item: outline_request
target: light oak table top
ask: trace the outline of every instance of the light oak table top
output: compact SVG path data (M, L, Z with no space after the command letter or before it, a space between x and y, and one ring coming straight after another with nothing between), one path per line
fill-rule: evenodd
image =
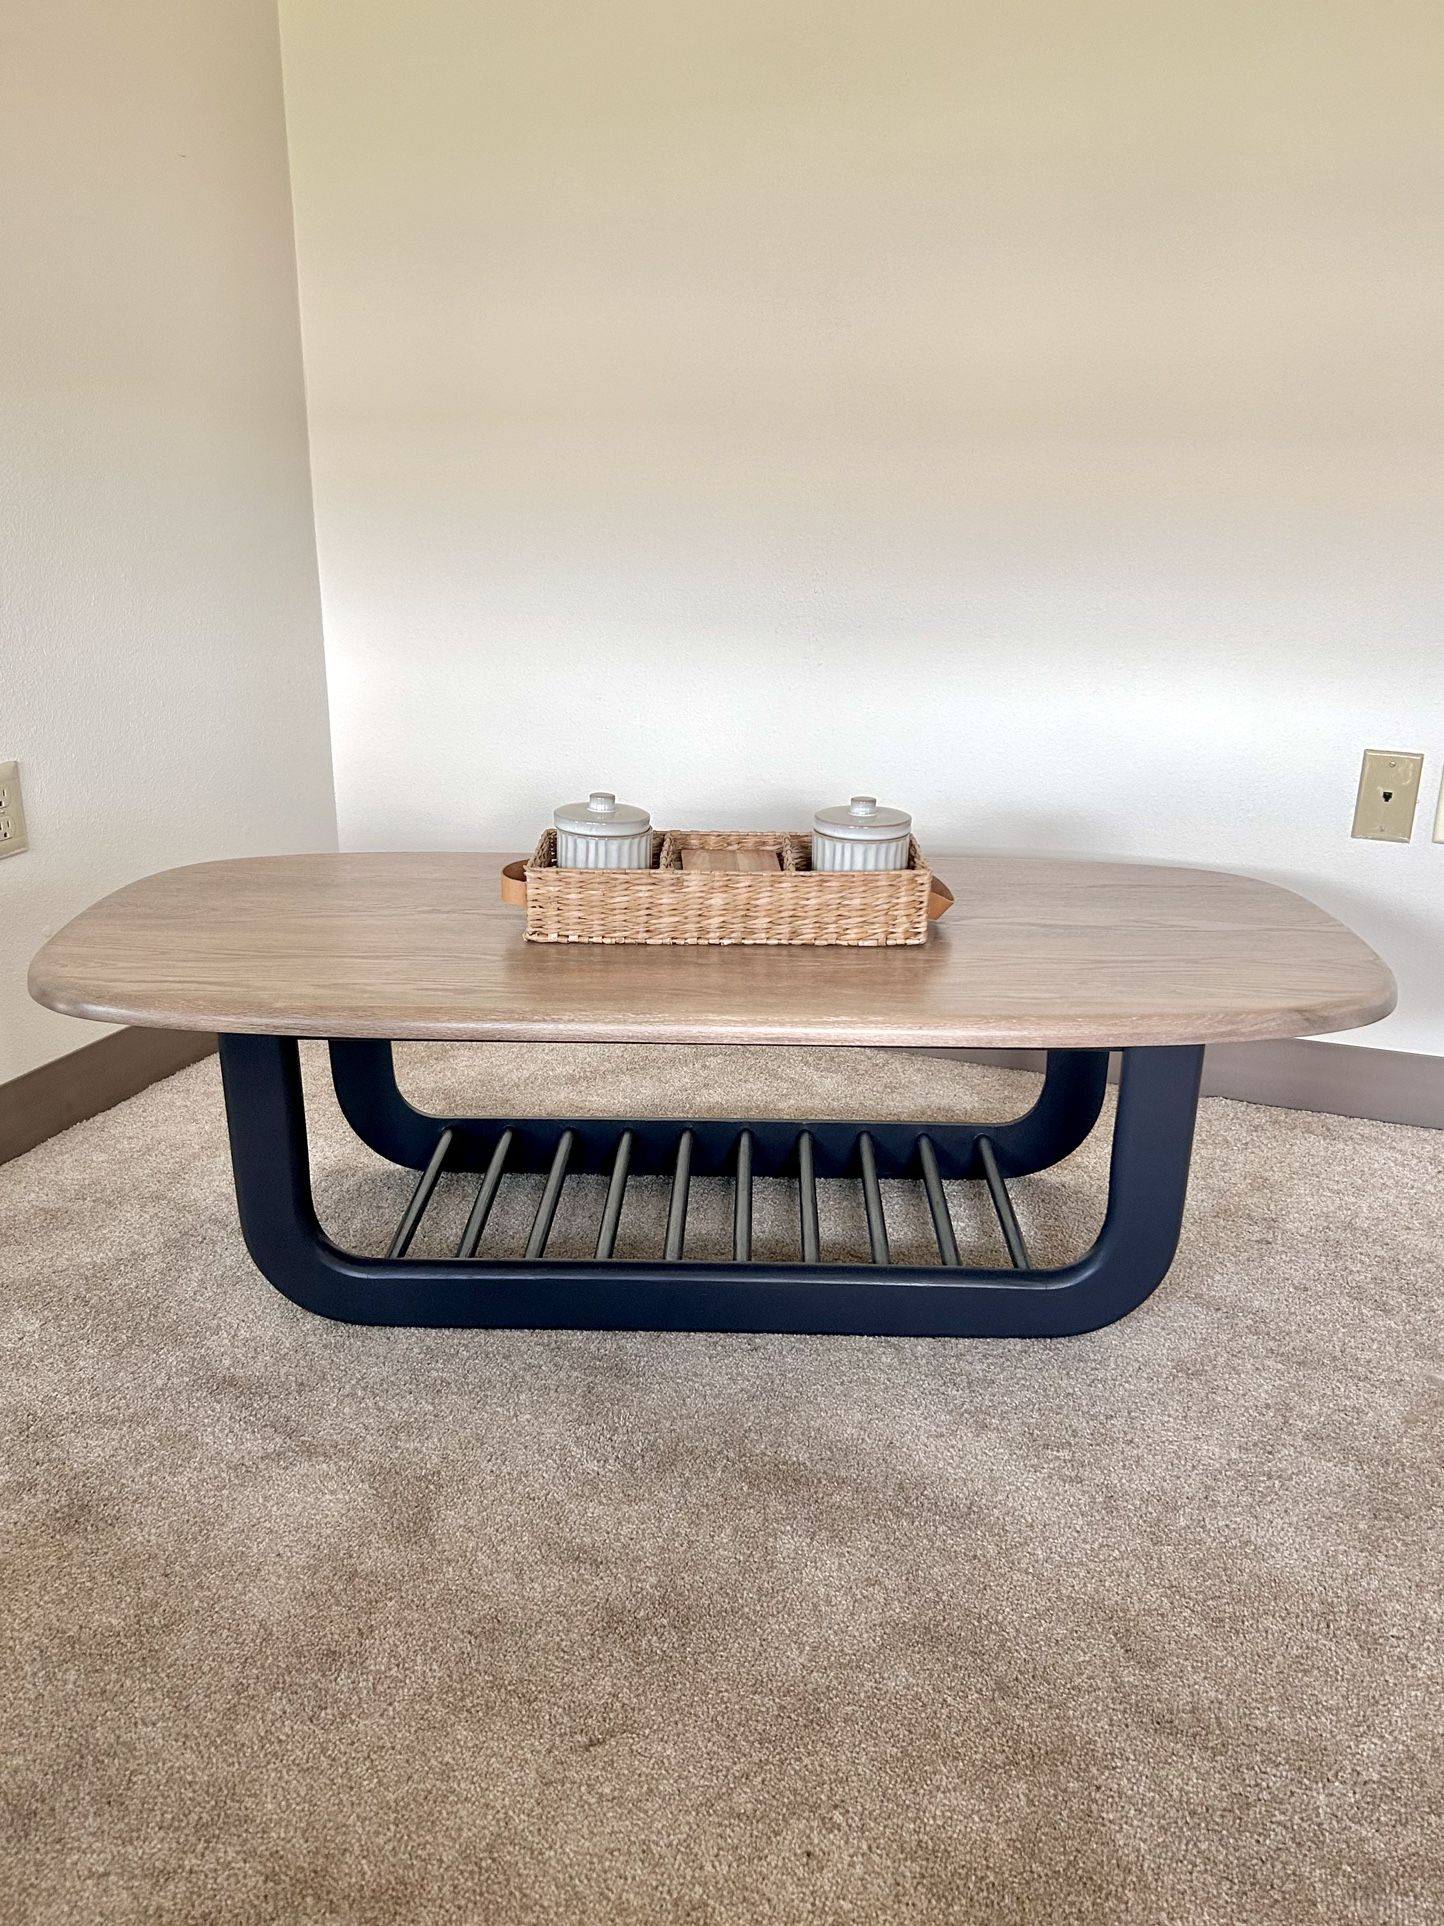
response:
M1371 1023L1394 1007L1391 972L1358 937L1305 899L1266 882L1205 870L994 855L956 855L938 864L958 903L923 946L884 949L551 945L524 942L521 912L498 901L500 855L385 853L243 859L174 869L129 885L80 915L46 944L31 965L30 990L41 1003L75 1016L139 1025L304 1036L396 1039L707 1042L1023 1048L1113 1046L1288 1038Z

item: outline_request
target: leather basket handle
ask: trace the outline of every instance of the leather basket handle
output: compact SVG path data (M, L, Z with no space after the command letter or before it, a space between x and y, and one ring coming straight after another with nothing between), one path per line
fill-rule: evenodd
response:
M927 916L930 921L939 919L954 905L955 897L948 885L934 874L931 879L927 908Z

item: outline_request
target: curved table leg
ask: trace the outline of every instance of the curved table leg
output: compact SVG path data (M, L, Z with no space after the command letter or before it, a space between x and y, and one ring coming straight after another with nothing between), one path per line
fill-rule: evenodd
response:
M980 1176L976 1145L979 1136L989 1138L1003 1177L1021 1176L1048 1168L1072 1154L1090 1135L1101 1112L1106 1090L1108 1052L1100 1050L1050 1050L1043 1085L1032 1107L1020 1117L997 1124L873 1125L880 1146L882 1175L902 1175L909 1168L917 1132L925 1128L936 1148L945 1178ZM377 1154L410 1169L424 1170L444 1129L454 1131L450 1169L484 1169L494 1138L508 1122L553 1142L563 1123L543 1120L480 1120L435 1115L418 1110L399 1092L391 1043L385 1041L333 1040L329 1046L332 1079L340 1107L355 1134ZM683 1121L656 1120L653 1129L668 1144L685 1125ZM822 1140L824 1160L817 1174L838 1174L827 1152L830 1126L814 1125ZM743 1127L759 1128L740 1121L715 1125L730 1141ZM772 1174L778 1165L759 1164L758 1174ZM787 1124L788 1144L799 1125Z
M1141 1303L1164 1277L1178 1245L1203 1051L1191 1045L1125 1051L1104 1224L1093 1250L1076 1263L1053 1272L824 1264L360 1258L341 1251L320 1229L312 1198L298 1052L289 1038L223 1036L221 1058L240 1218L254 1262L278 1289L308 1310L345 1320L394 1325L697 1330L1007 1337L1076 1334L1112 1322Z

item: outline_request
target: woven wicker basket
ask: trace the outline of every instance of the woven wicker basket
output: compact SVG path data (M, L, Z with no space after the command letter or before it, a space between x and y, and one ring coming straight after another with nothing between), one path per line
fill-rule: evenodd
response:
M525 867L513 865L504 874L503 895L518 901L518 882L524 886L527 941L620 944L723 944L883 946L922 944L930 921L952 902L948 891L931 874L915 841L910 844L910 866L903 871L813 872L808 837L789 832L681 831L654 833L653 867L646 870L586 870L557 868L555 831L548 829ZM721 872L682 869L682 848L778 850L782 866L778 872Z

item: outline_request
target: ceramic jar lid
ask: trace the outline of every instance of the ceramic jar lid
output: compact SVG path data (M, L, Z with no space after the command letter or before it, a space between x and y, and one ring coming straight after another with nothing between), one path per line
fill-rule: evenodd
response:
M879 805L875 796L854 796L848 805L821 809L814 816L814 830L822 835L843 840L865 842L891 842L911 829L912 817L907 811Z
M651 828L651 814L641 807L618 803L612 792L592 792L588 800L559 806L553 814L557 830L573 834L617 837L635 835Z

